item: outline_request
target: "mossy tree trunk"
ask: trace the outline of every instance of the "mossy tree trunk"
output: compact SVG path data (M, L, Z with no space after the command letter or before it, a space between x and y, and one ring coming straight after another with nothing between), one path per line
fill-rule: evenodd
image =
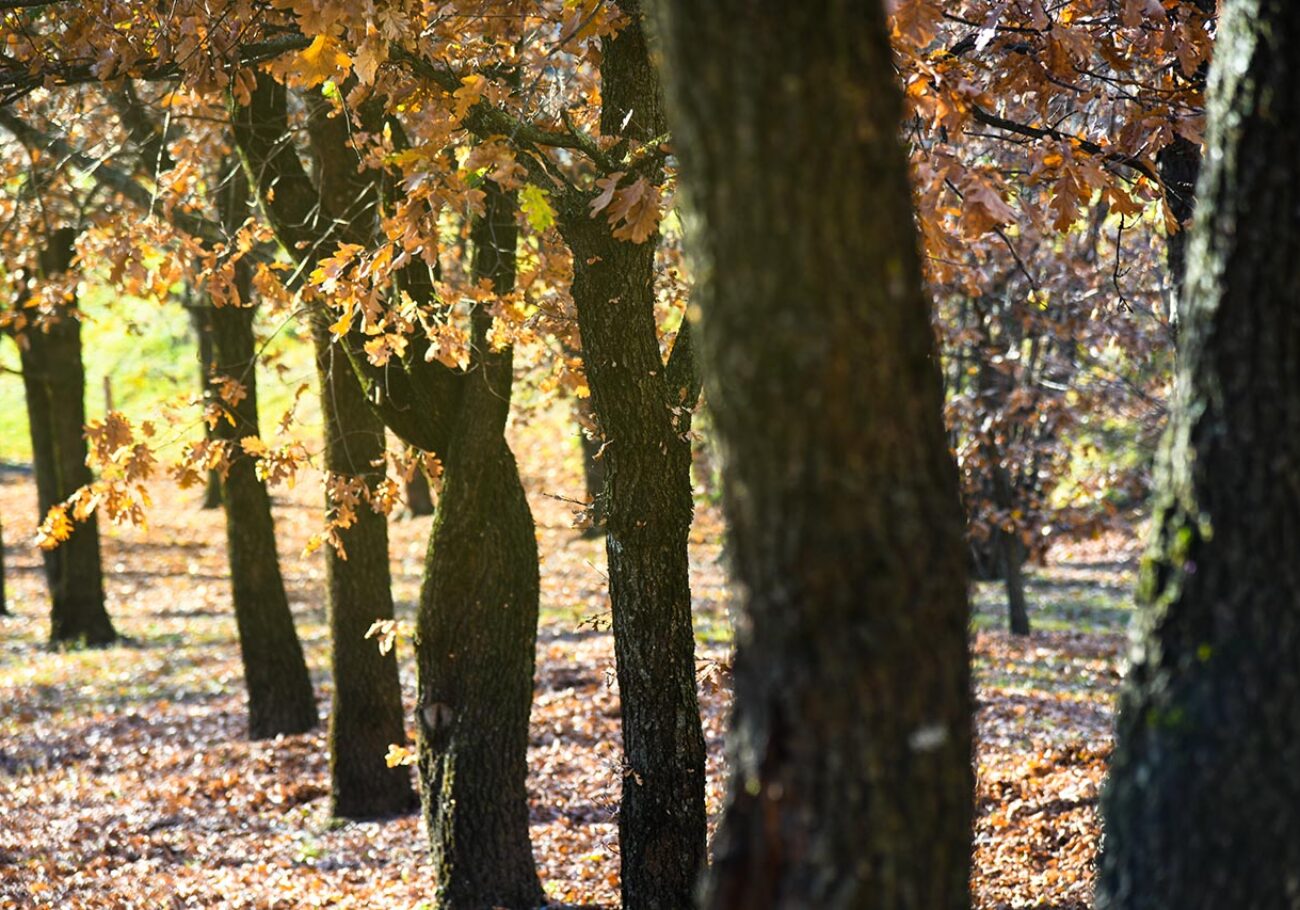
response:
M253 740L304 732L317 726L318 715L308 669L292 617L280 569L269 495L263 480L257 476L255 460L243 451L238 440L260 436L252 305L210 307L216 376L232 377L242 384L247 395L235 404L222 401L223 417L214 426L214 436L231 444L230 466L222 485L233 601L249 702L249 735ZM236 226L243 218L248 188L238 168L233 169L222 199L223 220ZM250 275L243 264L237 265L241 301L250 301Z
M40 517L93 479L86 462L84 390L85 381L79 322L74 302L60 307L44 325L28 324L18 341L31 438ZM70 537L56 548L42 552L51 601L51 643L109 644L118 636L105 608L97 514L92 513L85 522L76 522ZM53 231L40 255L41 277L54 278L68 271L73 259L76 230L65 228Z
M351 362L369 403L393 432L408 443L437 456L443 465L443 487L430 538L417 629L419 762L424 809L437 878L440 908L534 907L544 901L531 853L525 780L538 602L538 563L534 526L516 464L503 436L513 378L510 351L489 352L485 343L491 319L482 311L474 318L474 349L469 370L456 372L425 356L427 340L412 335L406 355L379 369L368 363L355 334L335 343ZM233 128L248 171L259 178L264 208L286 250L329 249L331 239L366 244L375 239L373 208L383 176L359 169L345 120L316 111L308 120L319 183L313 182L289 142L284 89L262 77L248 107L234 109ZM476 273L503 291L514 284L514 207L489 188L489 217L475 227ZM434 303L432 277L422 265L411 265L398 276L398 285L420 302ZM319 221L334 234L306 233Z
M417 801L406 766L389 768L385 760L388 745L406 743L396 651L383 655L365 634L375 621L394 618L390 573L387 518L362 502L354 525L340 532L347 558L343 558L330 544L325 546L334 687L329 729L332 815L354 819L392 815L413 809ZM370 409L348 359L331 341L327 315L318 309L311 316L325 430L325 465L329 474L363 478L371 490L385 477L385 432L383 422Z
M1294 561L1300 526L1300 322L1294 294L1300 282L1300 93L1296 93L1300 6L1288 0L1231 0L1223 4L1209 88L1207 147L1195 225L1189 235L1187 289L1171 418L1159 470L1152 541L1141 573L1136 647L1120 700L1116 745L1102 802L1105 832L1096 903L1106 910L1300 907L1300 577Z
M661 354L656 330L653 281L657 235L640 244L614 239L604 217L592 218L584 203L560 212L560 229L574 256L573 294L582 338L584 366L604 450L604 521L625 762L619 820L622 900L629 908L690 907L706 852L705 747L699 713L689 577L688 538L693 512L689 418L699 393L686 330L666 363ZM622 0L620 8L632 21L602 46L602 133L647 141L665 130L659 86L647 52L638 1Z
M973 787L963 515L942 421L942 390L912 215L905 154L898 139L901 110L882 5L849 1L758 6L741 0L657 1L682 182L700 222L689 233L704 279L699 291L708 395L725 455L725 503L743 601L737 644L730 787L704 906L715 908L966 908L968 888Z
M469 910L492 907L527 908L544 903L531 849L526 791L528 726L532 697L539 578L534 524L514 459L504 439L513 376L511 350L491 351L487 341L492 317L480 310L473 317L472 360L453 435L443 455L442 490L429 545L417 627L421 784L441 907ZM515 284L516 199L488 183L485 215L472 226L475 279L490 279L497 293L507 293Z

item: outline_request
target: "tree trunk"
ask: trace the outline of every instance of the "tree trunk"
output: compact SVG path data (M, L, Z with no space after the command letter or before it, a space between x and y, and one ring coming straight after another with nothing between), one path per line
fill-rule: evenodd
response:
M6 616L11 615L7 602L5 580L5 554L2 523L0 525L0 616Z
M431 488L427 476L422 468L417 467L410 479L405 486L407 507L411 516L427 516L434 514L434 505Z
M491 317L480 310L473 318L473 362L460 403L453 434L442 458L444 480L429 544L417 626L421 787L438 888L439 906L448 910L535 907L545 902L531 852L526 785L528 726L532 697L539 578L536 540L532 517L513 456L503 438L513 379L511 350L489 351L487 340ZM475 278L490 278L497 293L507 293L515 283L515 198L487 183L487 214L474 223Z
M529 843L526 768L539 588L535 531L516 465L503 436L513 378L510 351L488 352L485 344L490 318L479 313L474 326L475 350L468 371L454 371L424 356L428 342L412 335L406 356L379 368L367 362L356 333L340 343L367 393L366 400L402 440L438 456L443 466L443 488L430 537L417 626L419 760L422 802L437 876L439 905L444 908L533 907L544 901ZM248 172L258 178L264 209L287 251L316 250L335 240L365 244L373 240L375 200L384 175L365 171L350 143L347 120L315 108L308 121L319 181L313 183L289 141L285 89L263 76L246 107L234 106L231 123ZM490 184L486 203L498 214L477 227L475 276L489 278L502 293L514 284L514 203L506 214ZM398 276L398 286L424 305L437 305L429 271L410 264ZM338 234L318 235L308 225L331 224Z
M690 476L689 412L699 394L688 348L677 349L668 367L660 354L655 321L653 283L656 236L640 244L614 239L604 217L592 218L584 205L561 212L560 229L573 254L574 276L572 286L592 404L605 446L605 529L625 761L619 820L622 900L628 908L689 907L706 857L705 750L697 698L687 539L693 510ZM646 50L638 1L624 0L619 5L632 21L602 46L602 133L648 139L664 131L658 83Z
M715 908L967 908L972 809L971 730L963 521L955 470L942 423L942 389L917 250L905 156L897 138L901 109L882 4L838 1L757 6L742 0L657 2L683 183L701 223L689 233L697 241L709 399L726 457L724 498L745 605L738 631L728 804L715 847L705 906Z
M275 529L266 485L256 474L254 459L240 449L239 439L259 435L253 307L210 307L217 374L238 379L247 393L237 404L221 403L228 418L217 421L214 434L231 443L230 467L222 485L233 600L249 702L249 735L253 740L303 732L316 727L318 716L310 678L287 599L278 561ZM238 223L247 189L239 170L231 178L223 202L223 216ZM242 262L238 267L241 300L249 301L249 275Z
M1139 639L1121 697L1110 779L1102 799L1106 835L1099 873L1097 906L1109 910L1300 907L1300 626L1300 578L1294 560L1300 522L1300 314L1293 299L1300 282L1300 186L1297 182L1300 110L1294 49L1300 42L1300 6L1286 0L1232 0L1223 4L1210 80L1206 158L1199 190L1199 214L1189 238L1186 302L1171 422L1162 455L1150 546L1139 585Z
M606 504L606 472L602 449L603 440L592 432L595 425L595 418L590 400L575 397L572 402L574 420L578 427L578 435L581 451L586 499L590 502L590 525L584 531L583 537L594 538L604 535Z
M407 767L388 768L385 759L388 745L406 743L396 652L381 655L374 642L364 637L374 621L394 618L389 561L387 518L363 503L356 510L356 523L340 532L347 558L342 558L333 546L325 546L334 690L329 732L332 816L348 818L382 817L409 811L417 803ZM327 313L317 309L311 316L325 428L325 465L329 474L364 478L371 489L384 477L385 437L384 424L370 409L346 356L332 344Z
M215 355L212 337L212 318L209 306L196 305L192 297L192 290L187 288L184 306L190 318L192 328L195 332L200 384L204 400L211 401L216 394L212 381L212 369ZM220 474L214 470L209 469L202 504L203 509L214 509L221 506ZM205 426L205 434L212 439L212 429Z
M20 359L27 404L41 519L53 507L93 479L86 462L84 391L85 382L79 320L74 312L75 304L60 306L52 321L43 326L29 325L19 340ZM105 608L97 516L93 512L85 522L76 522L71 536L56 548L42 552L51 599L51 644L83 642L94 645L110 644L118 637ZM66 228L54 231L41 255L40 267L44 278L66 273L74 254L75 230Z

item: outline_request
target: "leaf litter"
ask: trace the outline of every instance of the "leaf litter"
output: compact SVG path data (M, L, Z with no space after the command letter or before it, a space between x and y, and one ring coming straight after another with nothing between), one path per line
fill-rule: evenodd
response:
M29 473L0 473L10 607L17 615L0 621L0 908L416 908L430 905L434 886L418 814L384 821L337 823L328 818L328 760L324 731L248 743L236 632L227 589L221 513L198 509L198 494L158 486L148 529L102 528L108 609L128 643L104 650L48 651L44 585L35 538L35 492ZM1033 577L1029 594L1040 631L1021 641L1004 633L999 587L977 585L972 640L978 716L976 820L972 885L979 910L1089 908L1099 833L1096 806L1111 740L1111 711L1119 678L1134 542L1114 536L1060 550ZM617 805L621 784L618 708L602 543L573 530L572 501L583 499L576 445L559 423L539 432L536 424L514 435L538 526L543 585L529 779L533 847L546 894L557 906L618 907ZM692 566L704 724L709 750L707 801L712 824L720 812L724 783L723 736L729 704L729 590L721 560L721 517L713 505L701 504L692 533ZM279 549L288 592L324 713L330 694L323 555L302 552L322 520L311 478L274 496ZM399 618L413 619L429 518L407 518L390 522L394 591ZM410 642L397 642L408 718L413 710L414 678Z

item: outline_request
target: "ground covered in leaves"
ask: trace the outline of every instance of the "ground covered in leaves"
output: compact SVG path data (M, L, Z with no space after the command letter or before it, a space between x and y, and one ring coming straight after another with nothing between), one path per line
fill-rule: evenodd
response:
M12 618L0 619L0 908L417 908L433 891L418 817L336 825L327 816L327 759L323 732L256 743L246 742L241 673L227 583L220 513L200 511L197 495L159 483L149 529L108 529L104 551L110 613L128 642L106 650L47 651L44 585L32 540L37 516L31 474L9 468L0 474ZM1111 709L1128 615L1132 544L1114 541L1059 550L1031 582L1035 635L1018 641L1001 631L1001 593L996 585L979 585L973 639L979 710L979 774L974 887L979 908L1084 908L1090 904L1092 866L1098 841L1095 805L1110 739ZM615 811L620 786L618 714L602 545L573 531L570 500L581 496L572 442L560 431L520 444L542 553L543 606L530 763L533 844L547 895L559 905L616 907L618 883ZM702 506L693 536L693 571L703 709L710 748L710 810L716 818L722 791L722 738L727 705L728 593L719 557L721 523L715 508ZM330 693L322 556L302 557L303 544L321 523L317 490L308 478L295 489L276 491L276 517L286 581L324 712ZM412 616L430 518L392 522L392 559L399 613ZM415 688L409 645L399 644L407 699Z

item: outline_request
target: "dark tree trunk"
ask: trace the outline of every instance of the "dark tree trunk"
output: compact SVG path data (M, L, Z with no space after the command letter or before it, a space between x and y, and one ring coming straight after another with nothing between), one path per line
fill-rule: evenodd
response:
M395 651L382 656L374 642L364 637L374 621L394 618L389 562L387 517L362 503L354 525L340 532L347 558L342 558L332 546L325 546L334 690L329 732L332 815L347 818L381 817L409 811L417 803L408 767L388 768L385 760L388 744L405 744L404 717ZM330 474L363 477L372 490L384 476L385 434L383 422L371 411L347 357L332 343L327 314L319 309L311 315L325 428L325 467Z
M602 451L603 439L595 433L595 419L590 399L576 398L571 402L581 449L586 499L590 502L590 524L584 531L584 537L598 537L604 534L606 505L606 469Z
M1294 290L1300 286L1300 93L1296 93L1300 6L1289 0L1231 0L1223 5L1209 89L1207 153L1199 191L1199 214L1190 236L1180 360L1153 517L1154 534L1139 584L1139 639L1121 697L1110 779L1101 801L1106 831L1096 904L1107 910L1300 907L1300 611L1300 575L1294 558L1300 530L1300 323Z
M73 306L60 307L51 323L27 326L20 340L20 357L31 435L40 514L42 520L50 508L93 480L86 462L84 391L85 382L79 323ZM71 536L56 548L43 551L44 566L51 599L51 643L79 642L100 645L113 642L118 637L105 608L97 514L92 513L85 522L76 522ZM44 278L66 273L73 258L76 232L67 228L54 231L41 255L40 265Z
M491 319L484 312L475 316L473 360L467 372L454 371L424 357L425 341L413 335L406 356L379 369L365 359L360 338L350 334L342 344L371 405L402 440L438 456L444 468L443 487L430 538L417 627L419 761L423 807L437 875L440 908L534 907L545 900L534 867L528 831L526 761L538 604L538 563L534 525L515 462L503 436L513 378L511 351L488 352L485 342ZM258 177L265 210L286 250L319 249L332 239L365 244L374 239L372 212L382 176L359 169L344 117L311 116L308 123L320 181L314 184L289 142L284 87L261 78L248 107L233 109L232 125L248 172ZM513 203L503 212L496 192L488 186L489 210L497 213L476 229L476 275L489 278L501 292L513 285L515 233ZM400 287L425 304L436 304L429 275L410 265L397 277ZM337 235L316 235L309 226L320 221L337 229Z
M215 354L212 336L212 318L210 308L201 299L196 303L191 290L187 288L184 305L195 333L200 385L204 399L210 401L216 394L212 381L212 370ZM202 504L202 509L214 509L221 506L220 474L214 470L209 469ZM212 439L211 428L205 426L205 434Z
M442 489L429 544L417 626L421 787L438 888L439 906L448 910L534 907L544 903L529 840L526 760L538 613L538 558L532 517L513 456L503 438L513 379L511 349L491 352L486 344L492 317L481 311L473 316L473 358L451 440L443 455ZM508 292L515 282L515 199L487 183L487 214L473 225L475 278L490 278L498 294Z
M1165 200L1179 229L1168 235L1166 243L1166 265L1173 292L1173 306L1170 315L1171 322L1176 330L1180 321L1185 293L1185 281L1188 232L1196 207L1196 186L1201 166L1201 144L1190 141L1181 135L1175 135L1171 141L1159 150L1156 157L1159 177L1163 187ZM1205 18L1214 17L1216 0L1183 0L1176 8L1176 14L1183 17L1199 16ZM1202 92L1206 86L1207 65L1203 64L1187 80Z
M411 516L427 516L434 514L434 505L431 488L427 476L422 468L417 468L405 486L407 507Z
M619 821L622 898L628 908L689 907L706 856L705 749L698 707L687 546L693 507L690 479L689 413L698 395L686 331L667 367L660 353L655 321L653 283L656 237L639 244L614 239L604 218L591 218L585 205L561 213L560 229L574 256L573 293L583 344L584 365L605 450L605 528L625 761ZM632 21L602 47L602 133L648 140L664 130L659 87L645 46L639 2L624 0L619 5Z
M737 645L730 790L704 906L716 908L967 908L972 809L971 732L963 514L942 420L942 388L915 236L905 156L897 138L901 111L882 4L847 1L758 5L742 0L663 0L661 29L683 183L701 223L691 233L705 278L700 292L710 402L726 457L724 497L744 604Z
M254 459L240 449L239 439L260 435L257 405L256 358L252 306L210 307L217 374L235 378L244 385L247 395L235 405L221 402L230 419L216 421L215 435L232 443L230 467L222 485L233 600L249 702L249 735L253 740L303 732L316 727L318 716L311 682L286 595L278 560L275 529L266 485L256 474ZM241 171L235 171L223 200L225 217L242 219L245 189ZM241 300L249 301L249 274L240 264Z

